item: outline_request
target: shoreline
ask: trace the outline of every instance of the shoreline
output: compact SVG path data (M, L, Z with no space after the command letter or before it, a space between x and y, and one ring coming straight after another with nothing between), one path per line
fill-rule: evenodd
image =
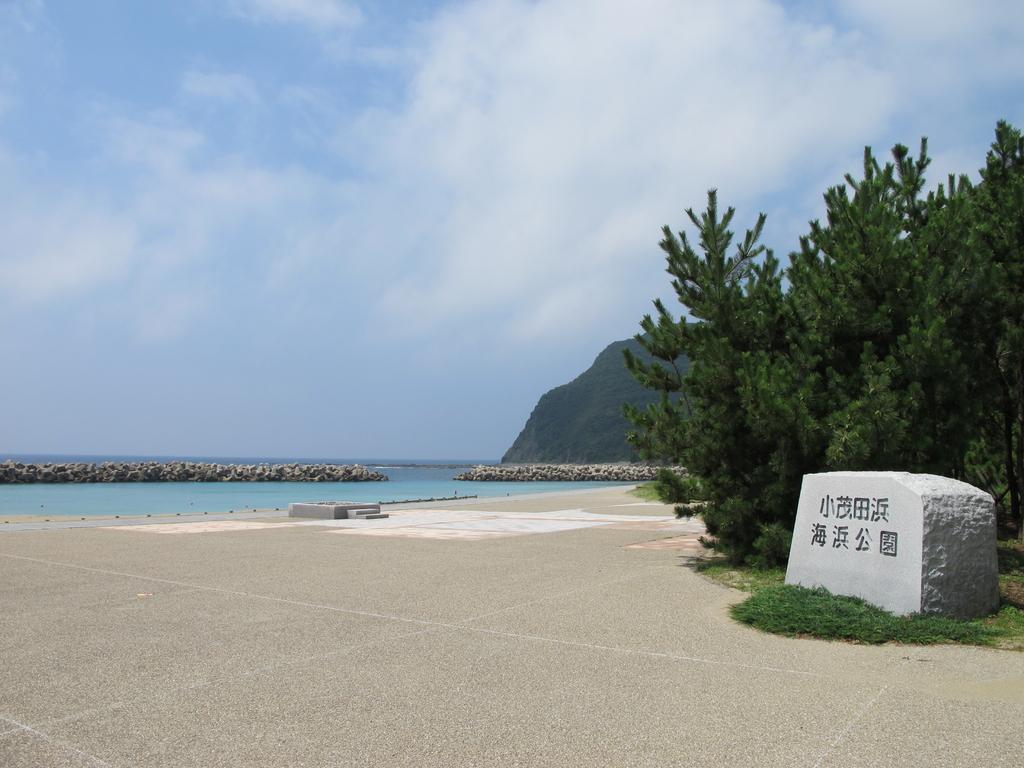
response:
M121 514L117 515L90 515L86 516L57 514L47 515L33 514L11 515L0 515L0 526L7 524L40 523L66 523L100 521L133 520L180 518L206 517L213 515L241 515L259 513L287 512L287 509L273 508L241 508L237 510L221 511L201 511Z
M0 515L0 534L5 530L32 530L66 528L91 527L100 522L138 524L142 521L161 522L171 522L187 518L243 519L247 517L268 517L287 516L287 508L244 508L226 511L199 511L80 516L76 515L48 515L42 514ZM532 499L546 499L584 494L596 490L593 488L575 488L570 489L532 493L508 494L504 496L475 497L430 501L395 501L382 504L382 508L390 509L447 507L496 502L516 502ZM627 491L636 487L635 483L607 485L601 489Z

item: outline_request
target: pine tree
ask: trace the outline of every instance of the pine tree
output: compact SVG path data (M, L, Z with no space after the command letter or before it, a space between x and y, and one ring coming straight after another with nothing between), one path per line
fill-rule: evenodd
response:
M699 254L686 235L664 228L661 245L676 294L687 316L677 320L661 302L655 302L656 316L645 316L638 339L656 362L646 365L629 355L625 363L641 383L662 393L661 401L644 411L626 410L636 429L628 437L644 456L687 465L708 504L702 515L717 546L734 560L771 564L785 559L803 474L816 471L902 469L981 481L997 493L1001 483L1018 521L1024 500L1024 144L1020 132L1001 122L979 186L973 189L965 177L952 178L925 195L926 140L915 157L901 144L884 166L866 148L861 179L848 175L844 183L825 192L826 221L813 221L785 273L787 291L776 258L759 244L764 215L732 251L731 208L720 218L713 190L704 215L686 212L698 234ZM658 487L663 499L677 504L691 499L696 484L664 473ZM685 352L692 364L685 378L671 362Z
M1017 524L1020 537L1024 539L1024 517L1022 499L1024 492L1024 138L1019 130L1000 120L996 129L996 138L988 154L981 181L973 195L970 249L985 277L986 300L979 300L973 309L990 326L983 338L987 372L994 387L992 417L983 422L989 427L979 440L990 445L990 451L979 450L975 468L982 477L993 477L992 462L986 460L994 452L1002 466L1002 491L1009 496L1011 517Z
M894 162L881 166L867 149L862 180L847 176L845 183L826 192L827 222L813 222L787 273L791 287L787 296L795 323L789 332L794 354L803 352L813 384L812 433L808 453L820 455L819 469L909 469L963 477L965 453L972 433L965 426L978 411L969 394L976 354L962 337L970 321L964 315L974 282L962 280L971 266L964 244L970 224L966 203L967 182L954 180L925 198L921 196L928 159L924 140L916 160L899 144L893 151Z
M758 243L766 219L762 214L734 250L730 226L736 212L731 208L719 217L716 191L710 191L706 211L699 216L691 209L686 214L698 232L699 255L684 231L677 236L666 226L661 244L676 295L690 317L677 320L659 300L655 302L657 317L645 316L637 339L655 361L646 365L630 354L625 363L643 385L662 391L662 400L645 411L625 410L637 428L628 438L646 457L685 461L690 472L700 479L701 490L708 503L703 513L709 532L744 557L771 518L773 494L763 486L774 484L775 478L760 465L768 445L758 438L748 421L742 386L745 367L761 354L781 344L782 287L777 260ZM659 488L668 503L691 501L692 487L664 473ZM672 362L684 353L692 361L685 380Z

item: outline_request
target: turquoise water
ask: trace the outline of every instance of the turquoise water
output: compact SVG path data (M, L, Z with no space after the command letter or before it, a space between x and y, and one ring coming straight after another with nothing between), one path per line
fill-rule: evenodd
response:
M373 502L459 496L497 497L512 494L534 493L608 486L616 483L586 482L545 482L509 483L456 481L451 478L462 471L462 467L440 466L400 466L366 463L392 478L388 482L336 483L132 483L0 485L0 515L90 516L155 514L185 512L214 512L258 508L286 508L289 503L301 501L344 500Z

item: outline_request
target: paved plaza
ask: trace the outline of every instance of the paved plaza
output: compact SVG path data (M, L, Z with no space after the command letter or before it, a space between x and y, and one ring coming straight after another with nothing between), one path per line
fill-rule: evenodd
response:
M742 594L709 581L692 570L700 525L673 519L669 507L641 502L621 489L388 508L389 519L374 521L302 521L278 512L65 524L27 523L0 528L0 766L667 766L1019 766L1024 705L1024 654L958 646L868 646L773 637L734 623L726 611Z

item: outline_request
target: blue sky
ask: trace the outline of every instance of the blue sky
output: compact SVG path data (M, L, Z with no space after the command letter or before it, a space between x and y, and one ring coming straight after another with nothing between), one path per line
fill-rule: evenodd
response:
M498 457L514 439L540 394L580 373L607 343L631 335L653 297L668 289L658 244L662 224L681 227L685 207L701 205L710 186L737 209L741 226L768 212L767 244L785 255L821 208L821 192L857 166L864 144L881 150L929 136L934 178L978 168L999 117L1024 125L1024 17L1017 2L840 0L836 3L512 0L414 3L343 0L0 0L0 360L0 451L284 456Z

